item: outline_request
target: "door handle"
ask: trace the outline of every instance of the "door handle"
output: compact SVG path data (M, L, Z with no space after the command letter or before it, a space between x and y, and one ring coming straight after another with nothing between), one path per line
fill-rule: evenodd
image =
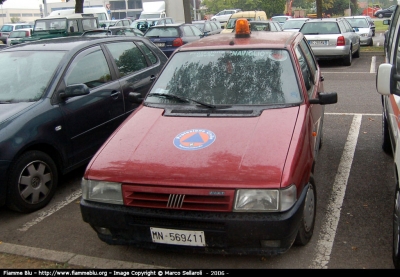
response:
M112 91L111 93L111 97L116 98L118 98L120 94L120 91Z
M154 76L153 74L150 78L151 81L154 81L156 78L155 74Z

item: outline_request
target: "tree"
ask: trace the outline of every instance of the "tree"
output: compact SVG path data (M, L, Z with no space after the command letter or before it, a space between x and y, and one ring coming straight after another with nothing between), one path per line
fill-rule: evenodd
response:
M83 13L83 10L84 0L76 0L75 5L75 13Z
M0 4L2 4L7 0L0 0Z
M283 13L285 9L286 0L277 0L273 1L269 0L204 0L203 3L207 8L209 13L213 13L214 14L224 9L229 9L236 8L244 10L264 10L269 18L274 15L284 14Z

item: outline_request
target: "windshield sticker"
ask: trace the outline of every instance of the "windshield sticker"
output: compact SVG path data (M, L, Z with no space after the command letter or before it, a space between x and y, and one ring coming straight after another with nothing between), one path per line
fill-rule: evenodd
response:
M209 146L210 145L215 141L216 137L214 133L212 131L204 129L192 129L183 132L179 134L174 138L173 143L178 149L185 150L197 150L202 149Z
M287 59L287 55L286 51L276 50L274 51L273 51L269 54L269 58L275 61L283 61Z

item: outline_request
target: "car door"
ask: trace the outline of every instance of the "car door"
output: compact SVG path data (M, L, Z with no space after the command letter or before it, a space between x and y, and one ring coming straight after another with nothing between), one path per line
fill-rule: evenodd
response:
M125 113L124 117L126 117L140 105L126 100L131 92L135 92L140 93L142 98L144 98L153 82L157 76L160 70L160 60L149 47L144 42L140 41L135 42L131 41L124 41L126 42L110 43L105 44L107 50L113 58L117 70L117 74L122 89L121 90L125 100L124 105Z
M323 84L319 75L319 70L314 56L312 50L309 46L307 42L303 39L295 49L302 71L303 78L305 82L306 86L307 94L307 100L317 98L320 91L324 91ZM309 137L312 142L311 144L314 150L314 157L316 157L319 149L319 145L322 134L323 117L324 111L324 106L319 104L310 104L310 114L311 116Z
M85 49L79 53L71 62L64 76L63 81L58 91L63 91L66 86L76 84L86 84L90 90L90 94L69 98L59 104L60 108L65 118L68 138L72 146L72 151L67 154L71 164L76 164L90 159L109 136L120 124L124 118L124 100L119 81L115 78L116 75L110 59L106 57L104 52L99 45Z

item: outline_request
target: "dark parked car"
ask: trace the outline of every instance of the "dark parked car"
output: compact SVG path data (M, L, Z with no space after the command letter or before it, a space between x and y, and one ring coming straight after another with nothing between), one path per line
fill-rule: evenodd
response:
M144 33L138 29L129 27L117 27L114 26L103 29L100 29L90 30L83 33L82 36L101 36L116 35L135 36L139 36L143 37Z
M63 174L87 163L99 148L111 134L139 105L128 100L131 93L144 97L168 58L153 44L143 37L121 37L117 40L113 37L76 37L41 40L9 47L0 52L0 63L7 66L0 67L1 82L0 91L0 206L5 204L11 209L22 212L31 212L42 208L48 204L55 192L58 180Z
M181 46L187 43L195 41L200 39L204 37L203 32L198 29L194 24L180 23L176 23L174 24L168 24L160 26L156 26L149 28L145 35L148 38L156 45L165 53L167 57L170 57L173 52Z
M193 23L199 30L203 32L205 36L210 35L219 34L222 30L222 28L220 22L215 20L212 21L208 20L200 20L198 21L192 21L192 25Z
M392 14L396 7L396 5L394 5L390 6L391 7L385 9L381 9L375 12L374 16L380 18L387 17L391 17Z
M157 26L162 25L175 23L175 21L170 17L167 17L163 18L150 18L138 19L132 22L130 26L134 28L136 28L140 30L144 33L151 27L153 26Z

